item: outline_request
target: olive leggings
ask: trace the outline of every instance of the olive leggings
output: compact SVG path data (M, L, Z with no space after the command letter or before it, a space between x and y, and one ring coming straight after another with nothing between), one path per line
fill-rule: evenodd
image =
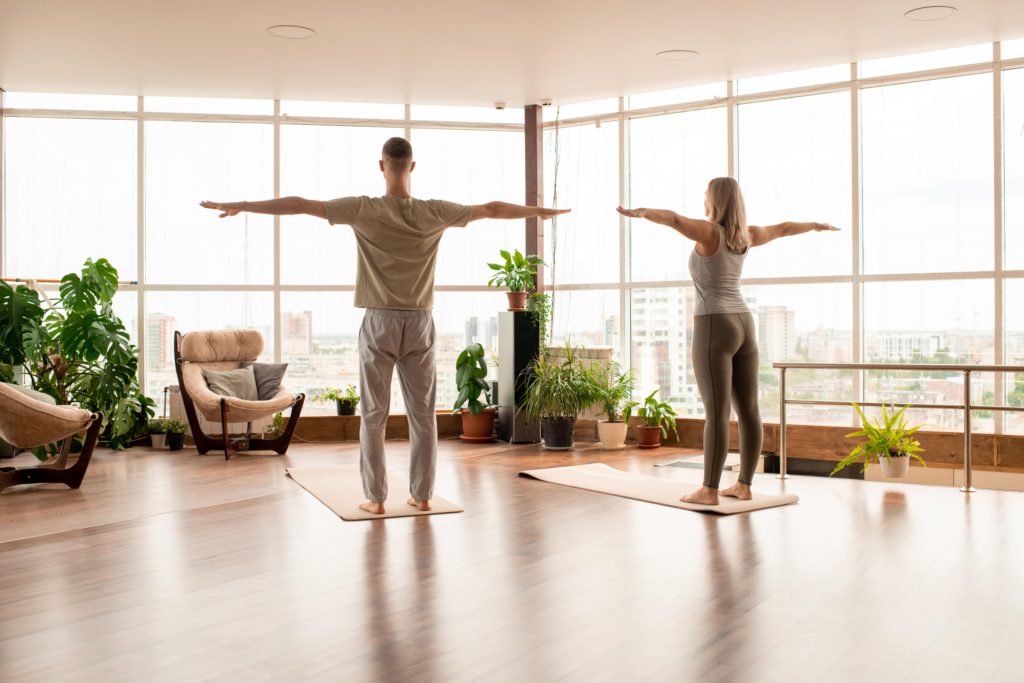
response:
M705 409L704 448L704 486L718 489L728 450L730 407L734 409L738 417L741 458L740 482L750 484L761 452L763 433L758 401L758 352L753 316L749 313L721 313L694 316L692 355L694 371Z

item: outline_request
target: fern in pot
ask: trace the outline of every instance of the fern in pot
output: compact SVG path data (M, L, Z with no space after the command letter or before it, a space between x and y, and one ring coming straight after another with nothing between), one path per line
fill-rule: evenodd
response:
M598 422L598 434L603 450L620 450L625 448L625 441L632 410L639 404L631 399L635 384L635 377L632 371L623 374L618 363L613 363L609 366L597 365L591 369L592 378L598 403L607 419Z
M838 463L830 474L832 476L844 468L863 459L862 473L868 469L872 459L878 460L885 478L898 478L905 477L909 470L909 460L914 459L926 467L925 461L917 454L924 451L913 434L919 430L920 426L910 427L904 413L910 406L905 406L896 411L894 404L888 408L882 404L882 422L875 418L868 418L858 404L854 403L862 424L862 428L847 435L848 438L863 437L864 441Z
M523 403L523 411L531 417L539 418L544 448L554 450L567 450L574 446L573 434L576 418L580 411L597 402L597 391L590 372L584 367L571 348L567 346L565 359L560 362L553 362L546 353L533 360L524 371L526 384L526 397Z

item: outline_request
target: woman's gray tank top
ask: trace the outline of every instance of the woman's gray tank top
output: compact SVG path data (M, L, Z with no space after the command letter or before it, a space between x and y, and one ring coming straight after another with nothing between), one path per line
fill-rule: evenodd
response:
M717 251L709 256L702 256L694 249L689 258L689 271L694 282L696 293L696 304L694 315L702 315L722 313L750 313L749 309L741 294L739 285L743 264L750 247L743 253L732 253L726 245L724 231L721 226L716 226L719 231L719 245Z

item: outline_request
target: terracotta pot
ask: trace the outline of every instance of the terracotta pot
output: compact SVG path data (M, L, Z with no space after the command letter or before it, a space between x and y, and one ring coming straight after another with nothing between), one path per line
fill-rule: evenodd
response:
M468 409L461 410L462 422L462 433L459 439L469 442L487 442L494 441L494 422L496 414L496 408L486 408L474 416Z
M628 426L626 422L619 422L599 421L597 427L602 449L607 450L620 450L625 448L625 442Z
M656 448L661 446L661 430L660 426L650 426L638 425L637 430L640 448Z
M878 457L883 477L888 478L902 478L906 476L909 470L909 464L910 458L907 456L891 456L887 458L883 455L879 455Z
M529 293L524 291L522 292L517 292L509 291L507 294L509 311L526 311L526 303Z

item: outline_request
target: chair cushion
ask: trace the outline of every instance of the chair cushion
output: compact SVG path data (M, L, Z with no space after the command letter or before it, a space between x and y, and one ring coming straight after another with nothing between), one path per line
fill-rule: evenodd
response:
M259 400L270 400L277 395L282 383L288 364L284 363L277 364L271 363L254 363L242 362L241 367L252 367L257 387Z
M263 338L259 331L250 329L195 331L182 335L179 347L181 359L187 362L254 361L260 356L264 347Z
M253 368L250 366L232 370L218 371L203 369L203 375L211 391L217 394L251 401L260 400Z
M9 383L4 383L9 387L28 397L50 405L57 405L56 401L53 397L49 395L19 384Z

